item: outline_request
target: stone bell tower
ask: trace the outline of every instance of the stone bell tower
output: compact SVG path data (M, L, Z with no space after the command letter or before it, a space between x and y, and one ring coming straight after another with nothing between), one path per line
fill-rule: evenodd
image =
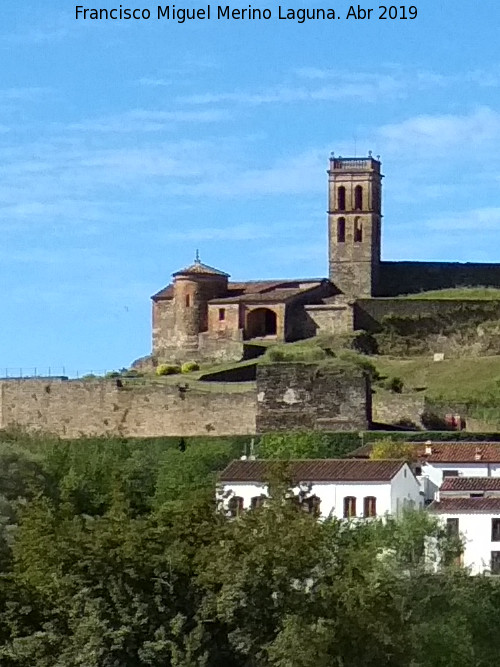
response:
M377 293L381 248L381 195L382 175L380 171L381 164L379 160L373 158L370 151L368 158L344 158L331 156L328 173L329 197L328 216L329 238L329 279L346 295L353 298L371 297Z

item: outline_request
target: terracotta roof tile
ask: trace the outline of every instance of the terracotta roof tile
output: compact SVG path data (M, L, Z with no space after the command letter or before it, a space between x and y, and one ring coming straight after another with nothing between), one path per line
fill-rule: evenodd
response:
M155 294L150 298L153 300L169 299L173 298L173 284L170 284Z
M445 477L440 488L440 492L485 491L500 491L500 477Z
M194 274L203 275L213 275L225 277L229 277L229 274L196 260L194 263L189 266L174 273L173 276Z
M282 300L294 294L314 287L321 284L323 279L305 279L303 280L280 280L258 281L236 282L229 282L226 295L222 297L212 300L213 303L224 301L230 301L243 300L248 301L252 299L260 301L277 301ZM173 298L173 284L170 284L151 297L154 300L168 299ZM177 273L182 275L183 271Z
M421 461L426 461L440 463L477 463L481 462L490 463L500 463L500 442L490 441L479 441L475 442L457 441L448 441L444 442L432 442L430 445L432 452L429 454L425 454L427 445L423 442L415 443L411 442L406 444L415 446L416 451L416 457ZM369 457L372 448L371 444L358 448L349 454L350 456L361 459Z
M266 290L259 292L248 292L244 291L238 295L232 296L230 295L213 299L209 303L233 302L260 303L281 302L312 289L317 285L310 285L307 287L299 287L279 286L274 289Z
M405 464L400 460L380 460L376 461L341 459L316 459L312 460L273 461L267 460L248 461L236 460L232 461L220 475L220 480L230 482L265 482L273 468L273 464L288 466L289 474L293 480L299 482L342 481L390 481Z
M484 512L488 512L500 514L500 497L478 498L447 497L431 503L427 509L432 512L452 514L461 512L465 513Z

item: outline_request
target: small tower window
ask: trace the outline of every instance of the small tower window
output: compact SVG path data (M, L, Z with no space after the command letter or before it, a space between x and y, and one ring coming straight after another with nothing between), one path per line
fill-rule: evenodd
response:
M188 293L185 297L185 305L186 307L190 307L191 303L190 295Z
M346 205L346 191L344 186L340 186L338 189L338 210L343 211L345 211Z
M339 218L337 224L337 242L345 242L345 218Z
M362 230L362 223L361 221L357 216L354 221L354 243L358 243L362 242L363 231Z
M355 188L354 195L355 203L354 201L354 206L355 210L362 210L363 208L363 190L361 185L357 185Z
M226 313L225 308L219 308L218 313L219 317L219 321L224 321Z

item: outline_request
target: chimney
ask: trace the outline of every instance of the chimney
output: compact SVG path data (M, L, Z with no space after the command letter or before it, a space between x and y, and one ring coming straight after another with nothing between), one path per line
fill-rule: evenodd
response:
M475 461L480 461L482 458L482 453L480 447L476 447L475 449L475 453L474 457Z
M426 456L432 455L432 442L429 440L425 442L425 448L424 452Z

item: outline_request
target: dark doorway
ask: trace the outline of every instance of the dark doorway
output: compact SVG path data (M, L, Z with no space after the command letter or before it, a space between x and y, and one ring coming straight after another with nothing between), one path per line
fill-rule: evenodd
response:
M277 318L275 312L267 308L258 308L249 312L247 318L247 335L249 338L270 336L275 336L277 333Z

